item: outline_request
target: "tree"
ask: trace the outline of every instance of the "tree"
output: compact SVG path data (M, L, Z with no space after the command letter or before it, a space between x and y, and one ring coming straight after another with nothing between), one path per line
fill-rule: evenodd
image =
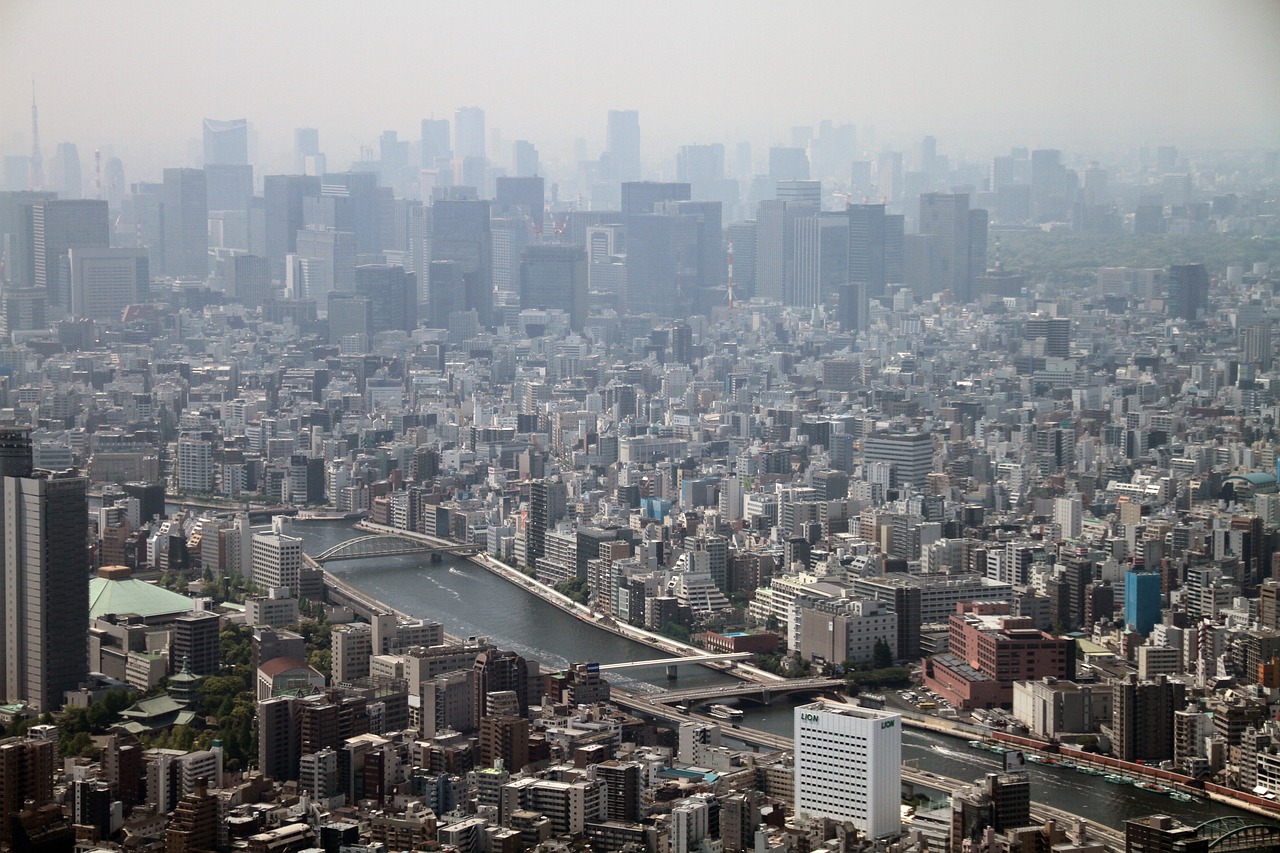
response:
M872 662L875 669L885 669L893 666L893 654L891 649L885 640L881 639L877 639L873 648Z
M688 643L690 636L690 632L685 626L673 621L668 621L663 623L658 632L662 635L682 643Z

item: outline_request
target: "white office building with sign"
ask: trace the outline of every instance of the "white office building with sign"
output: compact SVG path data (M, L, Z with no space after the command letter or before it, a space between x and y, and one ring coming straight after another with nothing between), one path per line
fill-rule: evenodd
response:
M901 765L901 718L897 714L849 705L820 701L795 709L795 811L798 816L825 817L851 822L873 840L900 833Z

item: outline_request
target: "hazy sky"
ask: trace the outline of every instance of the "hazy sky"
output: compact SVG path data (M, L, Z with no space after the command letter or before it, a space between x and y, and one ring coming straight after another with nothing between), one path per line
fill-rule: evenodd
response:
M924 131L938 135L940 153L981 155L1012 144L1107 152L1144 144L1218 148L1280 145L1280 4L1277 0L1008 2L700 2L693 0L558 2L343 2L265 0L202 2L0 0L0 152L29 152L31 80L36 82L44 157L61 141L74 141L90 169L93 148L111 148L125 159L130 181L165 164L182 165L203 117L248 118L259 133L259 166L283 161L294 126L317 126L331 165L343 165L387 128L415 141L423 116L450 117L459 105L480 105L504 139L529 138L550 158L583 136L594 155L603 141L606 109L640 109L644 160L658 164L682 142L752 140L758 150L789 139L789 127L828 118L877 128L872 148L913 145ZM490 155L502 165L510 155L506 147Z

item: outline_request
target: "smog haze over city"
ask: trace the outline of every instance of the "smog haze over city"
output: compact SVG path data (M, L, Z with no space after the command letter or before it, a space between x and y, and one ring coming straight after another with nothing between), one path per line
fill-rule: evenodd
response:
M352 161L387 128L407 135L424 116L449 117L458 105L484 107L490 129L540 145L546 158L571 163L573 141L582 137L590 150L604 145L604 111L637 108L644 122L644 160L662 168L679 144L749 140L760 149L788 141L788 128L826 118L876 129L875 146L902 148L927 133L974 157L1017 145L1072 148L1095 157L1173 141L1189 149L1265 145L1280 137L1280 5L1264 0L1211 2L854 2L438 3L247 2L192 3L8 0L0 10L0 143L9 155L28 152L31 82L35 83L44 137L123 155L140 178L156 179L163 165L189 165L188 146L204 116L249 117L262 164L287 162L293 127L318 127L332 163Z
M1280 842L1280 0L514 2L0 0L0 853L796 853L1273 852Z

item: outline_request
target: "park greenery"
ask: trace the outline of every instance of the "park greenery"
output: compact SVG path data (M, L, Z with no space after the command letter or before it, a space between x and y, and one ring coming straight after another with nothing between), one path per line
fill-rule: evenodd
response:
M1029 285L1046 281L1065 290L1092 287L1096 282L1096 271L1100 266L1148 268L1166 268L1174 264L1203 263L1211 274L1219 274L1229 265L1244 265L1247 271L1256 262L1266 262L1280 268L1280 238L1251 237L1214 233L1180 235L1116 234L1081 232L1072 233L1027 231L1000 233L1000 252L1003 269L1024 273ZM994 262L993 252L987 260Z

